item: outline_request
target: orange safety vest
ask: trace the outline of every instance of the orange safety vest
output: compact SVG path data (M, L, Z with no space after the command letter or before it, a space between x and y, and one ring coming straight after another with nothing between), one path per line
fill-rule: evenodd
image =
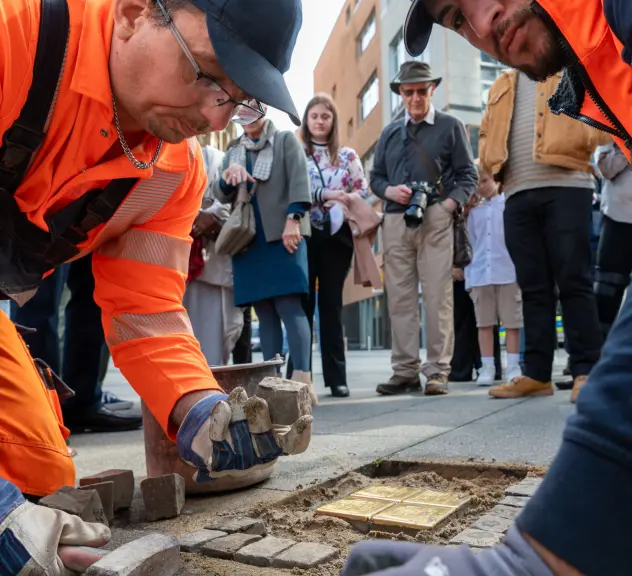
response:
M190 392L219 388L201 352L182 303L187 275L192 223L199 210L206 182L201 152L195 140L165 145L153 169L137 170L124 155L104 163L100 159L116 142L108 64L113 26L113 3L109 0L68 0L70 27L64 67L54 108L45 138L26 175L14 196L20 210L37 227L47 231L46 218L64 208L91 190L105 187L112 179L135 178L139 181L108 222L93 229L79 246L82 254L94 252L95 300L102 310L105 333L115 363L146 403L163 428L174 439L176 431L169 427L170 414L179 399ZM0 15L0 139L17 119L24 105L32 81L41 10L40 0L11 0L4 3ZM132 152L139 160L150 162L157 145L156 139L149 136Z
M604 13L602 0L538 0L537 3L549 17L549 24L559 32L559 39L566 49L573 62L566 70L557 93L551 98L551 108L554 113L564 113L610 133L628 157L632 160L632 114L630 106L632 99L632 69L621 57L622 45L610 28ZM575 93L576 98L575 107L563 94Z

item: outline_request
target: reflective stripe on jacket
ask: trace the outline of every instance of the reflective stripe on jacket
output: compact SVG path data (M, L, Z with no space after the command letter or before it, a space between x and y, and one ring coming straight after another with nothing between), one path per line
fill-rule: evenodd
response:
M113 178L140 178L139 182L109 222L94 229L81 247L82 253L94 251L93 268L96 282L95 299L102 309L105 332L115 363L146 403L166 431L174 438L175 431L169 428L169 417L175 404L183 395L197 390L218 388L194 337L182 301L187 273L191 225L200 207L206 181L201 153L195 141L164 145L160 158L153 169L140 171L123 155L102 164L101 159L117 141L108 66L113 25L113 3L109 0L68 0L70 15L70 33L63 76L47 135L15 197L20 208L35 225L46 230L45 218L92 189L101 188ZM18 117L30 87L39 26L40 0L12 0L3 4L0 14L0 138ZM149 135L133 152L139 160L150 161L158 141Z

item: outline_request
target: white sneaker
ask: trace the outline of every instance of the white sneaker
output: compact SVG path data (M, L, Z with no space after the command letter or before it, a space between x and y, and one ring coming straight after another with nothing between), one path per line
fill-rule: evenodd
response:
M495 365L483 365L479 372L477 380L476 379L477 386L491 386L494 384L495 376Z
M505 380L506 382L510 382L515 378L522 375L522 371L520 365L515 365L513 366L508 366L506 370L505 376Z

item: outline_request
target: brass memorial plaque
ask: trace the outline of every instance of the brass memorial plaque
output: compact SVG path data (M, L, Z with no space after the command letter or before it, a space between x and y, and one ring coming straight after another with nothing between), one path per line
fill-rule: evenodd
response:
M376 485L366 487L350 495L353 498L358 498L384 500L394 502L400 502L409 498L411 498L421 491L419 488L413 488L398 486Z
M353 498L345 498L340 500L334 501L319 507L315 512L316 515L323 515L352 520L367 521L376 514L392 506L392 502L381 500L377 500Z
M470 497L462 497L455 493L434 491L435 490L424 490L404 499L404 503L425 504L439 506L444 506L455 509L459 509L466 505L470 501Z
M438 525L453 513L456 509L443 506L437 506L421 504L416 504L403 503L396 504L374 516L371 520L372 527L381 526L393 526L416 530L425 530L434 528Z

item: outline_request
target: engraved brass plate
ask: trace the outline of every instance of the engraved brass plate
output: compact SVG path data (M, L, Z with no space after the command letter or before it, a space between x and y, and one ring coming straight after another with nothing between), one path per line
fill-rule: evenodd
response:
M464 506L470 501L470 497L462 497L455 493L434 491L435 490L423 490L403 500L407 503L424 504L438 506L444 506L455 509L458 509Z
M376 514L384 510L393 505L392 502L377 500L353 498L345 498L340 500L331 502L320 507L315 512L316 515L324 515L353 520L367 521Z
M371 519L371 523L374 528L379 525L388 526L393 526L417 530L422 530L431 529L437 526L455 511L455 509L442 506L438 506L418 504L401 503L393 505L392 507L377 514Z
M419 488L411 488L399 486L376 485L364 488L350 495L350 497L357 498L384 500L395 502L400 502L406 499L411 498L421 491Z

